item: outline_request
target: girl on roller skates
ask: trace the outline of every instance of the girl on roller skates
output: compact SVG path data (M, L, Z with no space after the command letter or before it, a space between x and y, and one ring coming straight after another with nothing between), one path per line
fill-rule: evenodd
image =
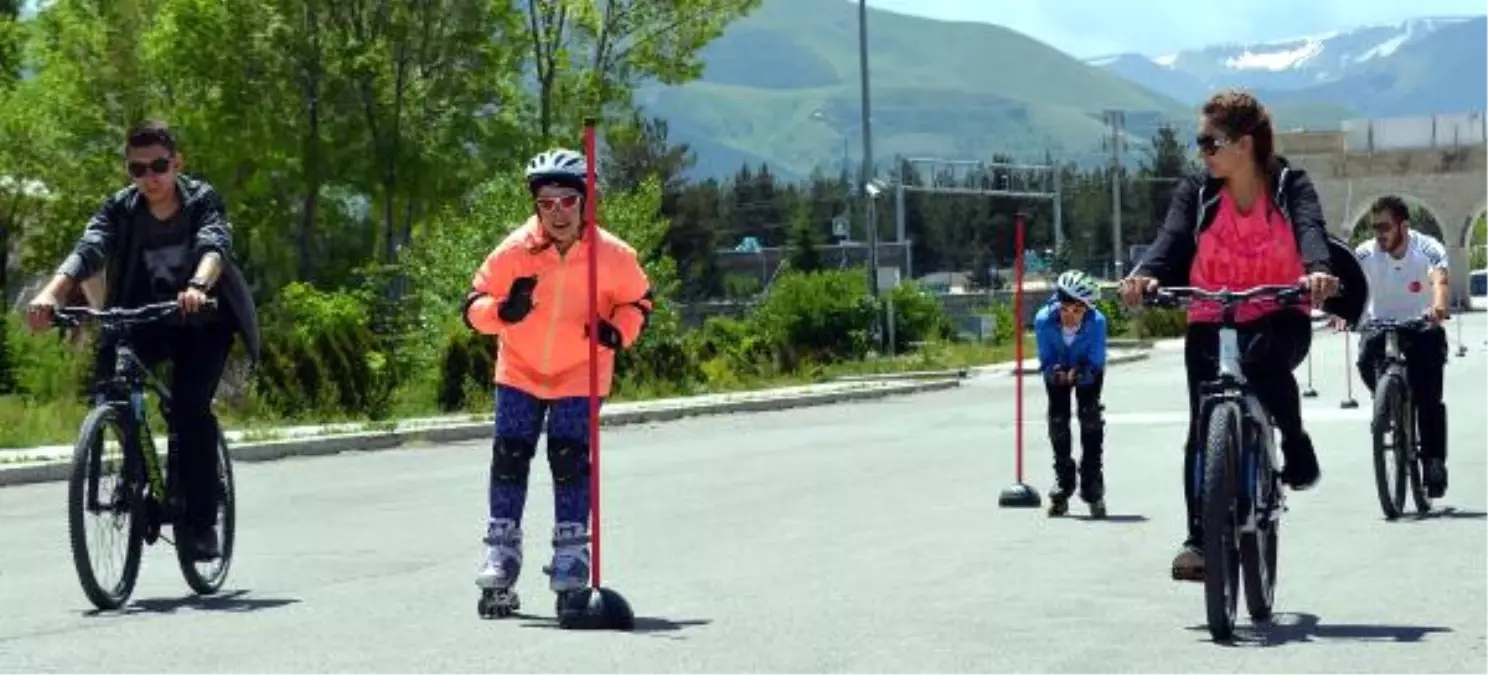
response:
M588 236L599 235L598 297L599 397L609 396L616 351L634 345L652 312L652 291L633 247L600 227L587 232L583 220L588 193L584 155L558 148L535 156L524 171L536 213L501 242L477 270L463 308L464 320L473 330L499 338L495 374L495 431L489 479L489 514L485 539L488 549L475 583L484 591L480 608L483 616L503 616L520 607L514 587L522 564L522 518L526 500L529 470L546 417L547 458L554 486L553 558L546 572L560 604L565 593L587 587L589 574L590 459L589 446L589 383Z
M1057 278L1055 292L1035 317L1035 331L1040 367L1048 396L1048 431L1053 451L1056 486L1050 493L1050 516L1059 516L1067 513L1069 496L1075 491L1077 472L1071 446L1071 391L1076 401L1076 417L1079 422L1082 453L1078 471L1080 498L1088 504L1093 517L1102 518L1105 514L1102 462L1103 426L1103 407L1100 400L1107 349L1107 321L1095 305L1099 291L1094 281L1082 272L1071 269Z

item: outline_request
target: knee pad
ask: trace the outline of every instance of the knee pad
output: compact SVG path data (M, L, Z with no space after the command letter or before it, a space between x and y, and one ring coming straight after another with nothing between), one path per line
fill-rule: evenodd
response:
M573 439L554 439L550 438L547 448L547 454L554 483L560 485L577 481L585 481L589 476L589 449L586 443Z
M531 461L535 454L535 443L519 438L497 437L493 446L493 452L491 470L495 479L507 482L526 484Z
M1078 409L1078 417L1082 433L1089 433L1103 430L1104 423L1102 407L1098 405L1082 406Z

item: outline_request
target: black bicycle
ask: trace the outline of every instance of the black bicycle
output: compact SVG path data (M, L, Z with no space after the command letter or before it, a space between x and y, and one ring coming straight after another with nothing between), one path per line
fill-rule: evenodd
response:
M1407 483L1418 513L1424 515L1430 512L1433 504L1424 484L1425 465L1420 450L1416 419L1416 409L1408 384L1406 360L1401 345L1402 333L1415 332L1428 328L1432 324L1423 318L1402 321L1375 319L1368 324L1369 328L1383 333L1385 347L1381 361L1383 368L1376 382L1372 423L1375 474L1378 495L1385 518L1395 520L1404 512Z
M1239 292L1211 292L1191 287L1169 287L1156 290L1145 302L1159 307L1181 307L1182 300L1196 298L1219 301L1223 312L1219 338L1219 376L1201 385L1198 428L1205 431L1203 450L1195 462L1194 475L1189 477L1202 506L1205 598L1209 632L1216 641L1228 640L1233 635L1242 573L1247 608L1253 621L1267 621L1272 617L1277 575L1278 535L1285 506L1280 473L1281 467L1272 418L1251 391L1241 369L1242 360L1236 324L1236 307L1245 301L1263 297L1275 298L1282 306L1294 306L1308 291L1300 285L1267 285Z
M69 491L69 530L74 563L85 594L99 610L117 609L127 601L136 584L143 544L153 544L161 538L163 526L172 523L178 562L188 586L199 595L212 595L220 589L228 574L234 543L234 489L231 459L225 438L218 432L217 535L221 544L221 557L200 563L179 543L188 533L182 523L183 507L175 461L162 470L162 461L149 426L146 399L152 392L158 400L162 417L169 418L170 394L136 355L132 342L133 329L181 315L178 302L165 302L132 309L95 310L87 307L55 308L52 323L59 328L76 328L89 319L99 322L105 339L116 340L114 377L98 383L94 406L82 424L73 455ZM107 584L101 581L107 571L94 564L94 554L104 546L90 544L85 519L92 514L105 521L101 531L116 544L123 538L123 557L117 580ZM118 474L106 479L104 470L117 470Z

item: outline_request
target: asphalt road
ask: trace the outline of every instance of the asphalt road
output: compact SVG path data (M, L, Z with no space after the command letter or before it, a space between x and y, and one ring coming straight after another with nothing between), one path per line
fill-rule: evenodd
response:
M1244 628L1237 646L1215 645L1205 631L1201 585L1171 582L1167 569L1182 534L1181 440L1184 418L1180 351L1112 370L1107 383L1109 521L1091 522L1078 502L1067 520L997 506L997 493L1014 479L1012 379L979 377L958 390L851 405L692 420L606 432L604 578L635 605L640 626L635 634L566 632L554 628L543 574L552 509L545 464L537 463L528 516L528 565L519 586L529 617L478 620L473 575L480 548L488 451L484 442L238 466L240 535L235 567L222 597L191 599L165 546L148 551L134 602L124 612L95 616L76 583L66 539L63 483L0 489L0 671L351 671L570 672L574 671L1175 672L1483 672L1485 665L1485 463L1485 321L1479 313L1466 333L1471 352L1448 367L1452 484L1440 517L1385 522L1374 497L1365 393L1354 386L1360 409L1343 411L1343 336L1317 333L1313 378L1321 396L1305 401L1307 423L1319 446L1325 474L1317 490L1293 496L1283 534L1276 623ZM1031 385L1027 402L1028 477L1043 493L1051 479L1040 388Z

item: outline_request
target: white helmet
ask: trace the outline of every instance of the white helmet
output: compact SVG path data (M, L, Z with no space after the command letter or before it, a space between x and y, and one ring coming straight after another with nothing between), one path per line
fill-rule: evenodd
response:
M1061 294L1072 298L1092 307L1099 298L1099 288L1089 276L1078 270L1070 270L1061 274L1057 279L1056 288Z
M545 183L556 183L571 187L587 194L586 183L588 169L586 160L583 155L567 149L558 148L541 153L531 159L525 168L525 175L530 189L535 193L539 185Z

